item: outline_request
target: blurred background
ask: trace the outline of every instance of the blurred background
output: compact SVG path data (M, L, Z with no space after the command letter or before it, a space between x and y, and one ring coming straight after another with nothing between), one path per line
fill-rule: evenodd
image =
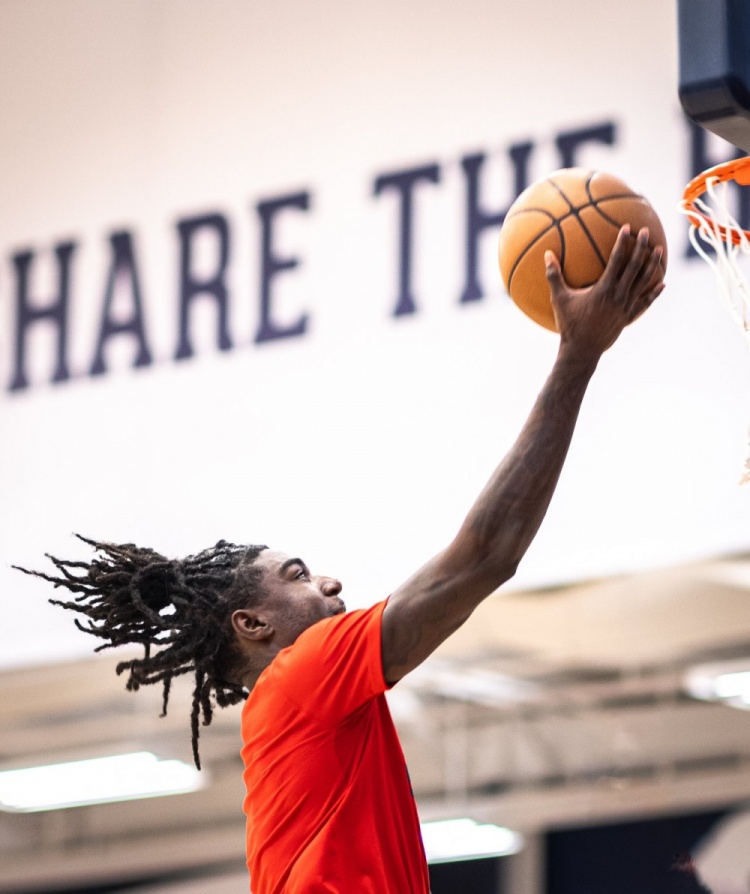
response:
M750 488L738 487L750 423L750 356L741 334L719 303L711 270L691 252L677 205L686 180L737 150L687 122L677 98L677 18L672 3L528 0L522 5L470 0L318 0L0 0L0 618L0 771L141 752L190 763L188 683L174 691L168 717L159 719L160 692L126 693L113 668L120 655L91 656L96 643L74 628L70 613L48 605L49 589L9 566L44 567L44 553L85 560L91 552L71 534L144 545L177 557L226 540L270 545L303 557L314 571L340 577L350 609L381 600L452 537L477 493L515 438L555 358L557 338L526 319L505 294L495 260L500 223L517 192L552 169L574 165L613 172L650 200L663 220L669 245L668 290L603 359L590 388L553 507L516 577L390 696L424 823L463 819L506 830L486 852L433 853L432 892L588 894L700 890L683 855L690 853L716 894L748 892L747 805L750 792L750 582ZM77 806L8 807L0 813L0 892L144 891L218 894L246 890L238 709L227 709L200 738L206 769L198 792Z

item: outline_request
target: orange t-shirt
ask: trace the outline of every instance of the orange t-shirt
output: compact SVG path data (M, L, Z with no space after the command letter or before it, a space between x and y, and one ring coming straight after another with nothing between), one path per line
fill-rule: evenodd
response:
M247 858L252 894L429 894L429 881L416 808L401 747L386 703L381 654L382 602L366 610L358 610L320 621L301 634L293 645L279 653L260 677L247 700L242 715L244 778L247 792L244 807L247 818Z

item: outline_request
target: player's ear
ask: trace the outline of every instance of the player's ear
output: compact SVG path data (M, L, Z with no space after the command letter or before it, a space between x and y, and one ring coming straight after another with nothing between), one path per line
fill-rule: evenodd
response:
M236 635L242 640L259 641L268 639L273 635L273 630L267 618L262 614L251 609L240 609L234 611L231 616L231 621L232 627Z

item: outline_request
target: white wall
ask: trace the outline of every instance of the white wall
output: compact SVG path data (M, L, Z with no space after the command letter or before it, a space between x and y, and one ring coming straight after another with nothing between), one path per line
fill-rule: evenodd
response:
M553 508L513 585L530 586L659 565L747 547L750 490L737 488L750 416L750 361L740 334L719 306L710 273L698 260L684 260L685 226L674 209L690 172L689 133L677 103L674 4L529 0L522 6L480 0L292 2L288 0L5 0L0 7L0 420L0 602L0 665L87 654L92 644L72 628L68 614L46 605L46 588L9 570L11 562L40 566L43 552L87 556L70 533L143 543L175 555L196 551L220 538L269 544L304 556L315 570L340 576L352 607L380 599L451 537L476 494L515 436L553 360L557 339L525 319L504 294L495 260L497 230L487 231L480 244L484 300L460 306L465 266L465 156L485 152L482 189L488 211L506 207L514 192L509 146L532 140L531 180L561 165L555 138L563 132L611 123L615 142L583 146L577 163L613 171L651 199L665 223L671 255L667 292L606 357L592 385ZM194 310L195 357L176 363L179 263L176 220L210 212L224 214L232 237L228 273L233 351L217 352L213 303L206 299ZM11 257L33 249L33 295L47 301L55 289L54 245L75 240L70 293L70 381L49 385L54 359L53 329L37 324L27 338L29 387L11 392L17 278ZM152 365L133 370L133 339L112 339L107 345L107 375L90 377L110 260L109 235L123 228L133 235ZM261 234L257 202L302 191L309 193L310 209L283 212L274 236L276 253L301 263L273 280L274 315L281 326L309 314L306 334L258 345ZM376 176L425 164L439 165L440 183L420 186L415 195L413 282L419 312L395 320L399 204L395 193L372 194ZM215 260L215 244L198 244L197 269L208 275ZM133 307L125 286L116 293L115 313ZM717 162L729 150L712 142Z

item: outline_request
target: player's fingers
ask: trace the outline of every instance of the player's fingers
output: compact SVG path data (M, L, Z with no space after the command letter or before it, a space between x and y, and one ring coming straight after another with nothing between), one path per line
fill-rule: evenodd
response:
M648 309L664 290L665 286L665 282L660 282L640 296L638 301L630 310L628 314L628 324L633 322Z
M635 245L618 281L618 288L616 297L618 301L629 303L632 290L642 271L650 258L648 245L649 233L648 229L644 227L639 232L636 239Z
M560 265L559 260L551 250L547 250L544 254L545 271L551 294L555 294L565 287L565 284Z
M647 263L643 269L640 281L643 284L649 284L658 271L660 272L659 280L663 278L664 270L660 270L664 253L664 247L658 244L652 251Z
M630 226L626 223L620 230L617 237L612 251L602 276L599 281L602 286L606 289L613 288L617 281L627 260L627 246L630 233Z
M661 266L663 255L663 246L656 246L651 252L646 263L642 267L637 277L630 287L629 296L626 305L626 313L629 313L639 300L641 293L646 293L657 284L662 281L665 272Z

